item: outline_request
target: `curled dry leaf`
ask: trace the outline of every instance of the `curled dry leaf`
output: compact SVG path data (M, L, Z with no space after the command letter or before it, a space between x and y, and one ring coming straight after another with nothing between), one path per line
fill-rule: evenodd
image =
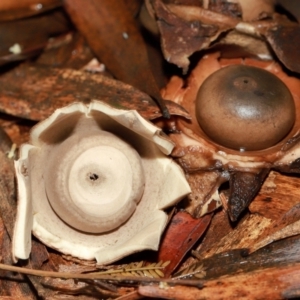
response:
M135 111L118 110L102 102L94 100L88 106L76 103L56 111L52 116L35 126L32 131L30 143L22 146L20 152L20 159L15 163L19 189L18 215L15 227L13 251L15 259L29 257L30 251L31 232L47 245L67 254L84 259L96 259L98 263L108 263L119 259L129 254L146 249L157 250L160 236L167 222L167 215L161 210L176 203L191 191L180 168L170 159L166 157L173 149L173 144L159 129L144 119Z
M300 40L300 28L299 24L287 21L284 17L278 18L274 20L278 22L272 26L271 26L263 33L267 40L270 45L280 61L290 70L295 72L300 73L300 62L297 47L293 47L291 44L292 40L294 45L298 44Z
M169 134L176 146L172 153L187 174L210 172L215 173L210 180L216 184L204 184L206 195L200 193L198 198L197 189L193 190L191 202L187 208L189 212L198 217L210 211L222 203L227 207L231 220L236 220L240 214L249 204L259 190L266 175L271 168L298 173L299 168L297 164L300 153L299 137L300 117L300 98L299 79L286 75L282 70L279 65L273 62L266 62L249 59L220 59L218 53L205 55L192 72L186 85L178 78L171 81L164 91L165 95L188 110L192 117L190 122L177 117L176 124L179 133ZM222 182L230 181L229 198L224 193L219 198L218 189ZM271 103L277 118L263 110L262 100ZM206 116L201 115L202 108L210 110ZM272 125L276 118L278 132L274 131ZM288 113L285 120L280 113L286 109ZM247 99L251 99L251 104L258 103L249 108ZM218 92L226 96L218 100ZM254 113L245 115L246 110ZM274 84L270 83L270 77ZM191 177L187 176L189 182Z
M165 59L169 62L175 64L183 69L183 73L187 73L189 64L189 59L187 58L195 52L208 47L212 41L213 41L224 31L230 28L227 24L221 28L217 25L219 24L218 20L210 23L204 23L199 20L199 18L190 18L189 12L195 8L192 7L183 7L187 10L182 10L182 6L172 5L174 6L166 6L159 0L155 0L153 2L153 6L157 18L157 22L161 35L161 44ZM180 14L180 12L186 13L184 19ZM196 8L198 10L202 8Z

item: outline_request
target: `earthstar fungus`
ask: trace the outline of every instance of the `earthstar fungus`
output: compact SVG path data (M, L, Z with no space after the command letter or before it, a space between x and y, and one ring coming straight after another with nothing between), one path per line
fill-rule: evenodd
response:
M227 209L231 220L235 221L256 195L270 169L275 169L286 172L300 173L300 83L298 78L286 75L278 64L273 61L262 61L254 59L225 59L220 57L220 52L204 55L185 83L180 77L173 77L163 92L163 96L183 106L190 114L192 118L188 120L180 117L173 119L172 128L176 122L177 133L173 131L169 135L176 145L171 154L183 168L192 189L189 200L184 206L195 218L212 211L222 205ZM229 182L229 189L220 192L219 188L225 182Z
M31 232L45 244L61 252L85 259L96 259L100 264L110 263L132 253L146 249L156 250L168 217L163 209L176 203L190 192L190 188L180 167L168 157L174 146L170 139L163 134L160 129L144 119L135 111L127 111L114 108L102 102L94 100L87 106L81 103L75 103L57 110L47 119L39 123L32 129L30 143L21 146L19 159L15 164L19 189L19 198L17 218L13 243L13 255L15 260L28 258L31 250Z

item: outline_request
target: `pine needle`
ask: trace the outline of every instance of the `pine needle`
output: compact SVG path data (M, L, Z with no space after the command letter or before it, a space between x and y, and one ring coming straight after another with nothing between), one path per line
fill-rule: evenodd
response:
M128 283L132 284L141 283L154 283L159 284L162 282L172 286L176 285L193 286L198 288L202 288L203 286L202 282L198 280L179 280L159 278L148 278L128 276L124 277L120 276L121 277L110 276L112 275L103 274L100 272L84 274L80 273L76 273L58 272L37 270L8 265L0 263L0 269L13 272L17 272L22 274L43 277L47 277L67 279L98 280Z

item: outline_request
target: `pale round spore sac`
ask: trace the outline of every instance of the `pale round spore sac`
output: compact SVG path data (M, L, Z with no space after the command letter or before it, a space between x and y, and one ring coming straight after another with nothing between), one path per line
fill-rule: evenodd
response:
M133 213L143 194L145 182L141 160L136 150L118 137L108 132L100 131L89 136L79 135L69 137L51 152L45 174L45 186L48 199L52 207L59 217L70 226L82 231L92 233L102 233L115 229L125 222Z

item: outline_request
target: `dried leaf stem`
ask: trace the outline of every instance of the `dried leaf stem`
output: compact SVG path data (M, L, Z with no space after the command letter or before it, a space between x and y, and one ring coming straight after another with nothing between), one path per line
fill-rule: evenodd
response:
M239 19L235 18L219 13L198 7L181 5L170 4L166 6L171 12L175 14L179 17L187 21L198 20L206 24L212 24L224 26L226 25L230 28L234 28L238 31L242 33L248 34L252 36L260 36L267 30L277 25L276 21L266 21L262 20L249 22L242 21Z
M40 270L36 270L14 266L3 264L0 263L0 269L3 270L21 273L22 274L45 277L61 278L66 279L77 279L88 280L86 279L109 281L126 283L131 284L136 284L140 283L144 284L149 283L165 283L171 286L179 285L184 286L193 286L198 288L202 288L203 284L201 280L174 280L170 279L141 277L125 276L118 276L104 275L98 272L94 273L84 274L61 272L44 271Z
M162 270L168 265L169 265L170 261L166 261L166 262L161 261L157 263L153 263L149 265L145 266L143 266L144 261L141 261L137 263L132 263L125 266L122 266L115 269L109 269L105 271L99 272L97 272L97 274L108 275L119 274L123 276L136 276L156 278L165 277L165 276Z

